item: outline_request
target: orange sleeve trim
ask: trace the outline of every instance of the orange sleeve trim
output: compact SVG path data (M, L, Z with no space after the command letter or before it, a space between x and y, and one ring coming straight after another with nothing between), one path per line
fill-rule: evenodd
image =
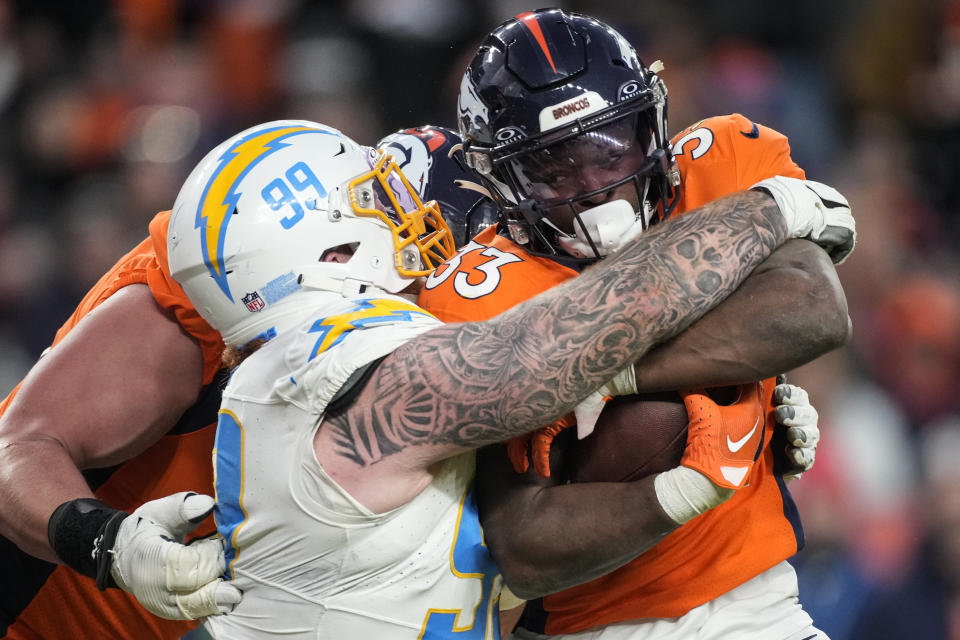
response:
M187 297L181 286L171 276L168 262L166 237L171 211L158 213L150 223L150 239L155 260L154 267L147 272L147 282L155 298L161 306L173 312L181 326L200 343L203 354L204 363L203 384L210 383L221 366L221 356L225 346L219 334L201 317Z

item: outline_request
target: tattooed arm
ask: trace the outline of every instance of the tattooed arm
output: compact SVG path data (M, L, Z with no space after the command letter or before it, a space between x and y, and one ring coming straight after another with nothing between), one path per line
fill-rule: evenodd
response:
M674 336L730 294L750 272L788 238L784 217L769 195L751 191L709 203L695 216L682 216L652 229L634 244L575 278L486 322L450 325L433 330L398 348L376 370L351 407L324 423L315 442L318 458L347 491L377 495L382 506L386 495L419 491L429 480L427 466L443 458L532 430L568 412L589 393L656 344ZM350 451L343 450L344 442L353 443Z
M851 327L845 295L834 267L825 251L807 240L794 239L779 248L747 278L731 296L688 329L664 344L658 345L637 362L635 369L638 391L645 392L740 383L766 378L793 369L845 344L850 339Z

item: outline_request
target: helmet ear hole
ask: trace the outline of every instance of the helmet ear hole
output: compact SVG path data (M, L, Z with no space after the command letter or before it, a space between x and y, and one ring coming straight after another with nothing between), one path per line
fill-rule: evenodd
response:
M327 262L346 263L354 254L359 243L348 243L329 248L324 251L319 259L319 262Z

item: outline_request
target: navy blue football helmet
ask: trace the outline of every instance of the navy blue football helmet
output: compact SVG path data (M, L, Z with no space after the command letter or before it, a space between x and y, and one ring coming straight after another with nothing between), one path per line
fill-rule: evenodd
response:
M671 213L678 196L679 177L670 150L667 129L667 90L657 74L663 65L645 66L623 35L594 18L553 8L522 13L498 27L485 38L463 77L458 98L458 120L467 163L484 177L484 183L501 208L510 237L534 254L594 260L618 246L628 226L632 235ZM633 192L622 189L632 184Z
M378 148L391 155L424 202L436 199L442 214L453 234L457 248L464 245L483 229L498 222L498 207L481 184L481 178L465 164L460 136L456 131L443 127L427 125L398 131L383 138L376 144Z

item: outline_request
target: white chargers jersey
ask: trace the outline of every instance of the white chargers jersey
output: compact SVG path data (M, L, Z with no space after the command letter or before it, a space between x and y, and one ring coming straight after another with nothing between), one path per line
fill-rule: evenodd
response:
M313 441L328 402L355 369L391 352L419 334L442 324L427 312L396 296L382 296L329 305L299 329L280 334L247 359L234 373L224 393L214 453L218 530L226 542L227 576L243 593L242 601L231 614L207 618L206 627L217 638L244 639L281 635L285 638L407 640L451 638L484 640L499 638L497 604L501 579L484 543L472 495L475 455L471 452L443 461L431 484L406 505L378 515L360 504L326 474L314 455Z

